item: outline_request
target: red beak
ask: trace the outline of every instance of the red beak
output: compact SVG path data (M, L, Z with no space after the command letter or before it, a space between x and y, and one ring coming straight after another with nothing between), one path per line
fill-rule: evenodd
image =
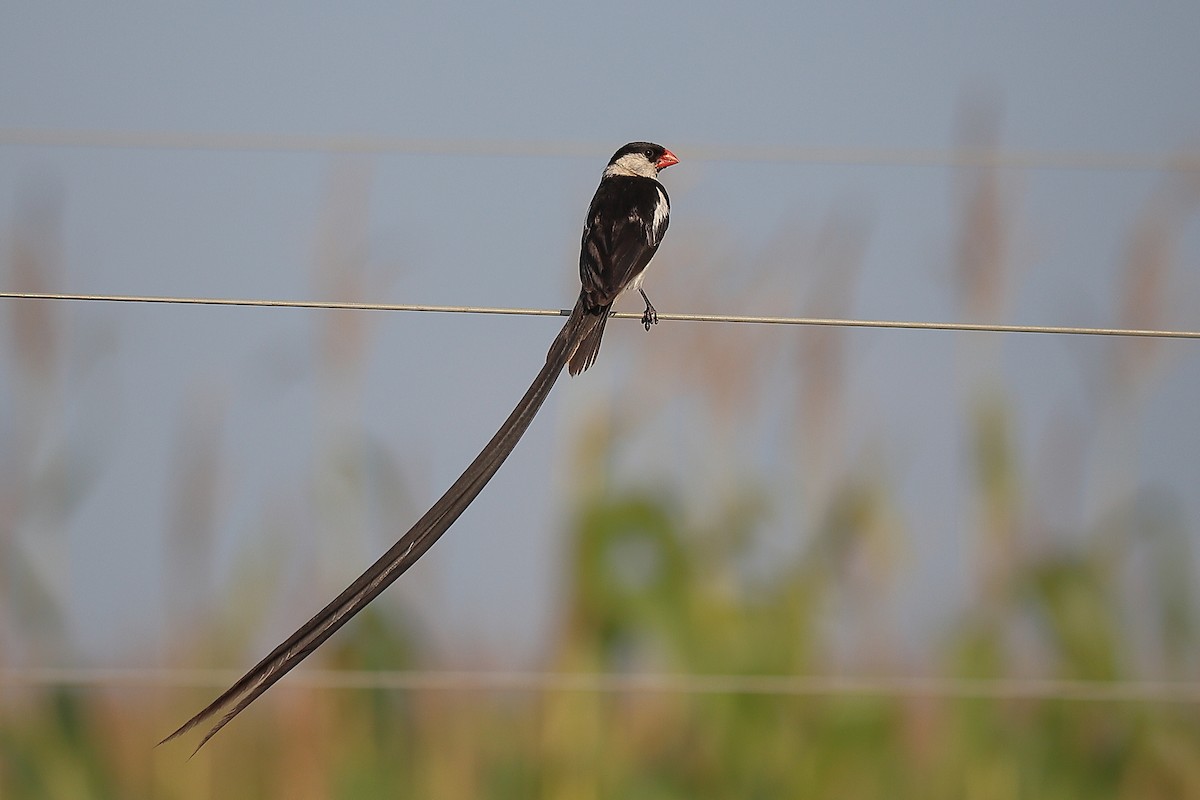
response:
M679 158L669 150L664 150L663 154L655 163L656 169L661 170L672 165L679 163Z

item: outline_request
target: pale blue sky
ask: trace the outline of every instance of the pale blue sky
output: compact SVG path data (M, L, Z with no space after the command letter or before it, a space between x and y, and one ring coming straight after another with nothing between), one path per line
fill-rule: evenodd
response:
M959 209L953 170L942 167L792 163L689 158L689 151L767 146L938 150L956 144L964 99L988 97L999 111L1001 148L1033 152L1171 154L1200 146L1200 7L1193 3L782 3L735 7L717 3L489 4L340 4L337 9L166 4L22 4L0 3L0 129L286 134L555 143L580 155L482 156L391 154L352 158L325 153L0 145L0 227L6 259L21 207L45 192L61 201L62 291L298 299L326 297L312 277L325 223L341 217L390 301L540 307L572 304L580 220L607 155L630 138L660 140L684 160L663 177L673 196L672 228L657 267L684 273L689 244L713 240L729 254L729 270L793 227L810 237L835 208L861 216L868 232L852 315L939 320L955 315L950 265ZM304 563L331 525L303 517L301 485L324 427L311 358L318 316L307 311L123 306L61 306L71 332L68 417L97 440L98 470L70 524L73 628L84 654L113 663L144 664L155 650L172 453L188 399L214 397L225 408L222 554L263 549L263 518L281 506L302 517L307 529L273 533L282 557ZM374 558L463 468L521 394L558 326L555 320L390 315L373 319L357 420L401 461L410 501L393 520L372 523L373 539L346 546L304 609L275 609L258 642L271 645ZM688 327L662 325L648 338L632 325L614 325L597 372L562 385L494 484L385 604L427 593L445 605L440 627L493 644L537 642L553 586L564 424L619 383L616 377L660 337L687 337ZM1004 173L1015 219L1012 322L1115 325L1113 290L1131 228L1164 179L1149 171L1035 169ZM850 350L853 419L896 435L892 464L918 532L914 572L955 570L944 552L966 515L955 482L962 442L944 424L961 388L953 336L857 332ZM1184 341L1167 345L1174 357L1138 438L1140 480L1187 492L1200 481L1200 349ZM1053 412L1096 401L1084 374L1098 344L1015 337L1004 340L1005 384L1020 406L1023 440L1036 443ZM1181 232L1166 325L1200 328L1200 231L1193 215ZM228 611L226 564L197 605L215 620ZM660 310L759 313L751 307L680 308L653 274L645 286ZM0 361L0 398L15 396L13 363ZM0 411L0 446L15 440L15 416ZM806 297L805 264L796 263L797 296ZM792 313L821 313L798 302Z

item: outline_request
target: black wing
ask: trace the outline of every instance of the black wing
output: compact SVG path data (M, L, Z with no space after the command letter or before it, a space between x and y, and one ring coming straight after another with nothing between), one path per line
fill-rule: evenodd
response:
M669 221L669 198L661 184L650 178L615 176L602 181L590 205L583 234L580 259L580 272L582 291L590 311L606 308L646 267L657 250Z

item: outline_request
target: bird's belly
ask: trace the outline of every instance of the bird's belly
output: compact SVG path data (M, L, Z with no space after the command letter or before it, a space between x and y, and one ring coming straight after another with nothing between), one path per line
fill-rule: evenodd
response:
M639 290L641 288L646 272L645 268L633 278L622 291L622 295L626 292Z

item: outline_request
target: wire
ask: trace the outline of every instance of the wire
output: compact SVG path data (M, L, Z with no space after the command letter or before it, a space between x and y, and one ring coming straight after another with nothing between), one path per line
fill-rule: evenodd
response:
M710 314L660 313L658 320L675 321L897 329L1013 333L1200 339L1200 330L1150 329L946 322ZM537 316L569 316L570 309L543 309L409 304L198 297L151 296L17 292L0 292L0 299L11 299L129 303L292 308L338 310L358 310ZM643 314L632 312L616 312L613 318L641 319Z
M362 154L406 154L496 157L580 157L607 156L612 148L580 142L410 138L381 136L180 132L124 130L0 128L0 146L30 146L121 149L355 153ZM1071 169L1128 171L1200 172L1200 154L1055 151L999 151L989 148L938 149L800 146L706 145L697 143L676 148L691 161L719 161L894 166L967 166L1028 169Z
M1200 683L1165 681L1098 681L1022 678L972 679L891 676L863 677L808 675L747 675L573 673L522 671L369 671L312 669L297 671L282 686L300 689L478 690L483 691L511 690L604 693L638 692L711 695L724 694L795 696L919 696L955 699L1031 699L1097 702L1175 702L1200 703ZM239 675L227 670L143 669L28 669L0 671L0 687L65 686L111 688L156 686L164 688L223 688Z

